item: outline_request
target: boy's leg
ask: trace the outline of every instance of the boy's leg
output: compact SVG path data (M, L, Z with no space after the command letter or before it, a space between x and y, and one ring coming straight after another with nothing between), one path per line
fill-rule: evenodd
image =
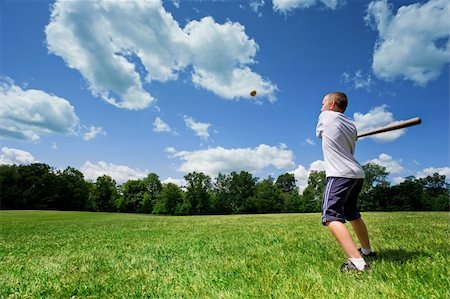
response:
M327 185L325 189L322 213L322 223L326 225L339 244L349 260L341 267L341 271L357 270L362 271L368 269L368 266L360 254L349 232L344 223L346 218L344 214L344 206L348 199L348 198L355 186L357 186L359 181L345 178L337 178L329 177L327 180ZM353 220L360 217L356 209Z
M331 221L326 223L326 225L341 247L348 258L362 258L347 228L342 222L338 221Z
M371 248L367 228L362 218L360 218L355 220L349 221L351 224L355 232L360 243L362 248L370 249Z

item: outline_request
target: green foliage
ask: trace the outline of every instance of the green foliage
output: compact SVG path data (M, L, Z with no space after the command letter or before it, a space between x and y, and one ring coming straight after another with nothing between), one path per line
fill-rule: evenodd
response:
M420 182L413 177L408 177L405 181L391 188L391 196L385 208L387 210L399 211L404 210L420 210L421 204L421 199L423 195L423 190Z
M255 195L246 200L244 208L244 212L251 213L274 213L282 211L283 202L281 190L279 189L278 185L274 184L273 179L269 177L269 178L261 181L256 184L255 189Z
M308 185L305 189L302 195L300 205L300 209L299 207L300 212L317 212L321 210L321 205L323 198L324 189L326 185L326 176L324 171L317 171L313 170L310 174L308 180Z
M219 173L214 182L212 191L211 200L211 212L214 214L219 214L223 213L226 214L230 214L233 212L231 200L230 188L231 180L231 176L226 175L221 173Z
M50 166L40 163L36 163L28 166L29 167L20 166L17 168L18 174L18 179L17 184L22 191L19 198L16 199L16 204L21 208L39 209L46 204L57 204L63 208L64 208L64 202L57 202L63 198L57 195L64 193L64 177L61 181L63 183L61 187L56 180L56 175Z
M110 176L104 175L100 177L98 177L91 191L91 198L95 205L95 210L100 211L115 211L115 202L118 196L117 188L116 183Z
M294 174L290 173L281 174L277 179L275 183L278 188L281 192L281 212L300 212L301 200L302 198L299 192L298 188L296 184L297 182Z
M0 209L9 209L20 208L22 199L22 190L19 184L20 179L19 177L18 166L14 165L0 165Z
M301 201L302 197L301 196L298 192L297 190L293 190L293 191L281 194L282 200L283 203L281 212L291 212L297 213L295 212L300 212Z
M145 179L139 180L129 180L122 186L121 191L121 196L116 202L116 207L118 211L125 212L152 213L153 209L154 210L157 199L163 188L158 176L154 173L150 173Z
M183 197L181 189L176 185L172 183L167 183L169 184L164 185L161 192L157 199L155 207L153 213L157 214L161 214L174 215L178 213L181 214L185 214L182 212L186 211L186 214L190 210L190 206L186 203L181 207L183 203Z
M211 207L211 212L220 214L241 213L247 211L252 204L253 198L255 191L257 179L253 177L250 173L243 171L239 173L233 172L228 175L219 173L212 188Z
M186 189L187 189L185 197L187 202L185 207L190 207L189 214L206 214L210 212L210 194L212 187L211 178L203 173L192 172L184 176L187 183Z
M163 186L157 174L151 173L144 179L128 181L118 186L110 176L99 176L95 182L87 182L81 172L69 166L64 171L56 171L46 164L37 163L29 165L0 165L0 209L45 209L109 211L182 215L293 212L320 212L324 188L326 184L325 171L311 171L304 193L299 194L294 175L290 173L281 174L275 181L270 177L260 180L248 172L244 171L218 175L213 182L209 176L202 173L193 172L185 176L187 184L184 190L177 186ZM367 176L360 195L360 210L365 211L417 211L422 210L449 211L450 189L445 176L437 173L423 178L408 177L398 185L390 186L387 177L388 173L384 167L371 163L363 166Z
M84 175L80 171L76 169L71 167L67 167L59 176L60 180L59 191L61 196L59 197L60 203L60 209L65 210L87 210L87 200L89 197L90 187L88 183L84 180Z
M387 180L388 173L385 167L378 165L374 163L366 163L363 167L365 174L365 178L359 198L359 206L362 211L372 211L381 210L385 209L385 205L380 206L377 199L376 192L378 196L383 195L379 192L385 191L389 184Z
M143 181L144 187L145 185L146 191L144 201L142 205L142 209L144 213L151 213L153 209L157 199L163 187L158 175L154 173L150 173Z
M193 209L192 208L191 204L186 198L184 195L180 203L176 205L175 212L170 215L179 215L177 216L189 215Z
M276 181L276 184L280 190L284 193L290 193L288 192L298 191L298 189L296 185L296 181L295 176L293 173L286 173L279 176Z
M439 175L438 173L434 173L432 176L428 176L419 180L423 188L424 192L422 200L422 206L421 206L424 210L439 211L450 211L450 191L449 184L445 180L445 175Z
M378 253L378 259L371 262L372 272L357 275L339 272L339 267L347 259L326 228L320 225L320 214L283 214L173 217L136 214L39 211L0 211L0 298L302 298L450 298L448 267L450 261L448 253L448 212L363 213L364 218L369 228L374 248Z
M245 171L241 171L240 173L232 172L230 175L229 186L228 190L230 203L231 207L233 213L241 213L245 209L246 201L254 196L256 183L258 179L254 177L250 173Z
M123 186L123 191L122 198L120 202L120 206L117 207L120 212L136 212L141 211L142 204L144 200L144 195L146 191L145 186L141 180L128 180Z

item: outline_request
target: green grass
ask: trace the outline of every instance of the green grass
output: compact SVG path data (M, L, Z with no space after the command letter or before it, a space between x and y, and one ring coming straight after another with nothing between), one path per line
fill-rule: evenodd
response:
M177 217L169 217L129 214L43 211L0 211L0 298L140 298L144 297L161 298L450 298L449 263L449 212L399 213L367 213L363 215L371 234L373 246L379 253L379 258L372 262L372 272L358 275L338 272L345 258L327 229L321 226L319 214L289 214Z

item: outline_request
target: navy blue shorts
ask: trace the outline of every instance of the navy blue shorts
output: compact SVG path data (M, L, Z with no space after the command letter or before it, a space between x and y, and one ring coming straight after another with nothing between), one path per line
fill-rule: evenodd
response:
M325 226L327 222L334 221L346 222L346 220L350 221L358 219L361 217L357 206L358 196L362 188L364 179L355 179L336 177L327 177L327 184L324 193L322 209L322 222Z

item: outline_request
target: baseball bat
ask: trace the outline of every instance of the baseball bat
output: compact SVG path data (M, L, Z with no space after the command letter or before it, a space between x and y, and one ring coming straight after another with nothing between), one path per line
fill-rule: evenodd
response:
M421 123L421 119L418 117L414 118L413 118L393 124L388 125L384 127L379 128L360 134L358 134L357 138L359 138L367 136L386 132L403 128L409 127L415 125L417 125Z

